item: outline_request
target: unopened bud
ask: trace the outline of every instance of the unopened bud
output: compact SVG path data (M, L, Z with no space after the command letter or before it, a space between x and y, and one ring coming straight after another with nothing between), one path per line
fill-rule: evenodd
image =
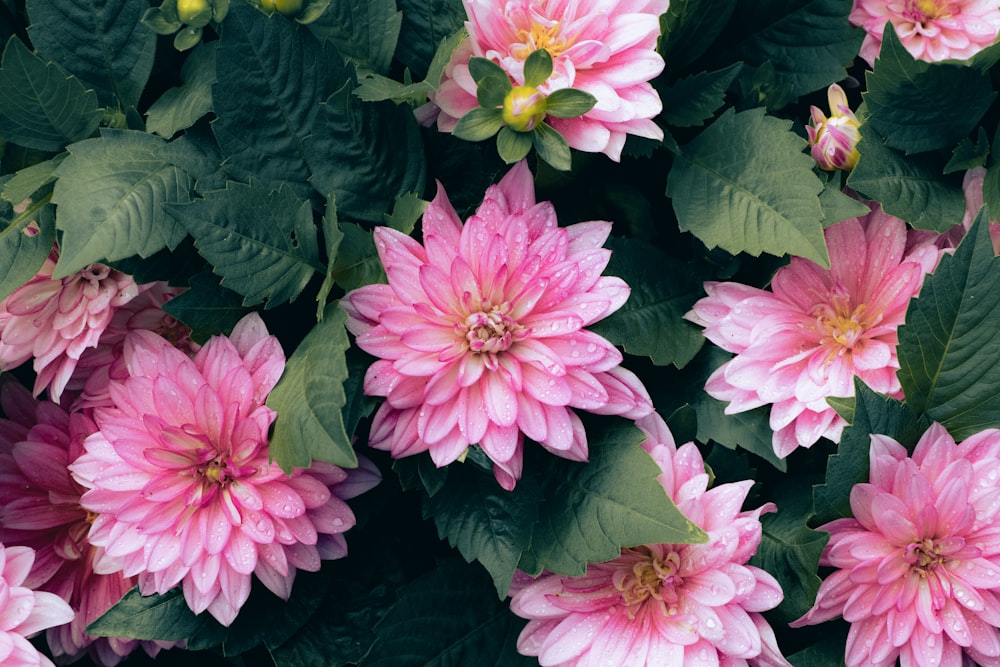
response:
M545 95L536 88L528 86L519 86L511 89L504 100L502 114L503 121L513 130L519 132L530 132L546 117L546 102Z
M832 171L836 169L849 170L855 166L859 157L857 144L861 137L859 130L860 123L847 104L846 94L838 84L832 84L828 90L828 100L831 114L827 118L817 106L811 106L811 125L806 127L812 156L819 166L826 171Z

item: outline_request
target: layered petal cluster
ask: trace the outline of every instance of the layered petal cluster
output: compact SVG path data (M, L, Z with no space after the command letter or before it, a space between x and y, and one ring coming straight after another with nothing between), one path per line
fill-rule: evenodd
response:
M35 591L23 585L34 562L34 552L30 547L16 546L6 547L0 543L0 664L12 667L53 667L53 663L26 639L44 629L70 622L73 617L73 611L66 602L52 593Z
M368 461L352 472L322 462L287 475L269 459L268 430L276 414L263 404L284 369L284 353L257 314L243 317L229 337L214 337L192 358L155 333L139 330L129 333L122 347L128 378L109 384L113 406L93 409L97 431L83 441L85 452L69 467L77 481L86 488L80 504L95 516L88 539L102 551L94 569L104 574L121 570L126 577L137 576L142 594L164 593L180 583L187 603L197 614L207 609L221 624L230 625L249 595L252 574L277 595L287 599L297 570L318 571L321 560L340 558L347 553L343 534L356 520L344 500L378 483L378 473Z
M503 488L512 489L521 472L524 435L561 457L584 461L588 456L585 429L572 408L637 418L652 412L652 403L638 378L619 366L623 355L605 339L583 328L617 310L629 296L628 286L616 277L600 277L611 255L602 246L612 228L609 222L586 222L559 228L550 202L535 203L533 177L523 161L487 191L482 205L463 226L442 188L423 216L424 245L387 227L375 228L376 245L390 284L366 286L348 293L341 302L349 317L348 326L362 349L380 358L365 374L365 392L387 398L374 417L369 444L398 458L427 450L438 467L460 459L470 446L478 443L494 464L494 473Z
M771 404L770 419L774 452L783 458L799 447L810 447L822 437L838 441L845 422L826 402L827 397L853 397L856 376L877 392L901 398L902 394L896 371L899 367L896 352L898 326L903 323L909 300L919 292L925 274L935 267L941 252L930 240L909 246L906 224L874 205L869 215L837 223L824 231L831 261L829 270L798 256L774 274L770 291L735 283L705 283L707 297L699 300L685 317L705 328L704 335L719 347L738 355L711 374L704 389L713 397L728 402L727 415Z
M93 264L76 273L61 279L53 279L53 273L58 256L54 249L35 277L16 290L0 304L0 371L12 369L32 358L36 377L34 392L36 396L47 388L53 401L60 402L63 391L70 380L84 351L97 346L100 337L109 324L116 310L136 297L141 290L131 277L101 264Z
M902 44L915 59L933 62L951 59L965 60L994 43L1000 33L1000 7L994 0L854 0L849 19L852 24L863 28L867 34L862 44L860 56L872 66L879 53L886 24L891 23Z
M778 606L784 595L773 576L745 562L755 553L762 536L760 513L774 509L770 504L752 511L740 510L753 481L720 485L710 489L702 457L693 442L677 448L664 422L655 414L638 422L650 437L643 446L664 471L659 480L680 510L709 535L705 544L656 544L623 549L619 558L603 563L589 565L585 574L577 578L548 573L530 582L520 581L511 601L511 611L529 620L517 642L519 653L537 657L541 666L580 667L587 665L649 667L711 665L774 667L788 667L777 646L773 631L760 613Z
M97 552L86 539L91 519L79 503L84 489L72 479L67 466L82 452L82 439L94 429L92 422L80 413L67 414L61 407L48 401L34 401L27 389L14 382L3 382L0 386L0 404L8 418L0 421L0 541L8 545L28 546L35 550L35 559L25 585L59 595L76 612L72 622L47 629L47 643L56 658L72 661L88 652L95 663L109 667L117 664L139 645L139 641L116 638L96 638L85 633L86 627L117 602L137 582L120 574L99 575L94 572L93 563ZM143 647L151 657L170 643L143 642Z
M524 86L524 62L531 52L544 48L552 57L554 68L551 77L537 89L545 95L562 88L577 88L593 95L598 103L581 117L546 119L573 148L589 152L601 152L618 162L627 134L662 140L663 132L652 120L663 109L658 95L648 82L661 72L665 64L655 48L660 31L659 16L668 9L669 0L513 0L501 3L494 0L463 0L469 19L465 24L470 36L453 55L437 91L429 97L440 110L436 118L440 131L452 131L460 117L476 106L477 87L467 67L471 56L483 57L498 63L508 74L516 86Z
M821 527L832 535L819 563L837 569L821 585L815 604L794 626L818 623L840 616L851 624L846 647L847 667L890 667L898 662L919 667L972 664L988 667L1000 665L1000 505L1000 430L982 431L958 445L941 425L936 423L924 433L910 458L905 448L887 436L871 435L869 483L856 484L849 497L854 518L836 520Z

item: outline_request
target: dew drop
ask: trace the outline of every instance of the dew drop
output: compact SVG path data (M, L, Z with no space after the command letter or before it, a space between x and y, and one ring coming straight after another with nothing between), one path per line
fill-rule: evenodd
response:
M344 521L341 518L337 517L339 518L334 518L332 521L333 526L337 527L341 527L344 525Z
M589 353L593 353L597 348L596 344L592 343L591 343L587 345L587 350Z
M707 618L705 622L706 627L710 629L714 629L717 625L713 618Z

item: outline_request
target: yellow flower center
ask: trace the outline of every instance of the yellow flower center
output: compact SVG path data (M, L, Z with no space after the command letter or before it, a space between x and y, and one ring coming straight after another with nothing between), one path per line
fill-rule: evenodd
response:
M211 482L217 485L224 485L232 481L232 476L226 462L219 457L209 462L204 467L200 469L201 474Z
M573 44L574 39L565 37L560 34L560 21L552 21L542 23L536 20L532 20L530 29L517 29L516 36L521 42L512 46L511 52L514 57L524 61L533 52L540 49L545 49L554 60Z
M624 567L614 573L612 580L614 585L622 594L623 601L627 605L629 616L633 618L643 603L650 598L667 603L670 614L669 605L677 602L675 587L683 583L678 573L680 569L680 556L674 551L670 551L665 557L661 558L651 552L647 546L623 549L623 554L638 559L629 567Z
M837 346L850 350L859 342L866 330L874 324L871 317L867 316L867 304L861 304L853 307L848 296L835 296L832 304L823 304L817 307L814 312L818 332L823 336L822 343L833 343Z

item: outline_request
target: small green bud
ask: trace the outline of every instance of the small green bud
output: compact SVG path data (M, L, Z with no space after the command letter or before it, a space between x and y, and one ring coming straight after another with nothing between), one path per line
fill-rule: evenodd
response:
M511 89L504 99L502 113L503 121L513 130L519 132L530 132L546 117L546 97L537 88L529 86L518 86Z

